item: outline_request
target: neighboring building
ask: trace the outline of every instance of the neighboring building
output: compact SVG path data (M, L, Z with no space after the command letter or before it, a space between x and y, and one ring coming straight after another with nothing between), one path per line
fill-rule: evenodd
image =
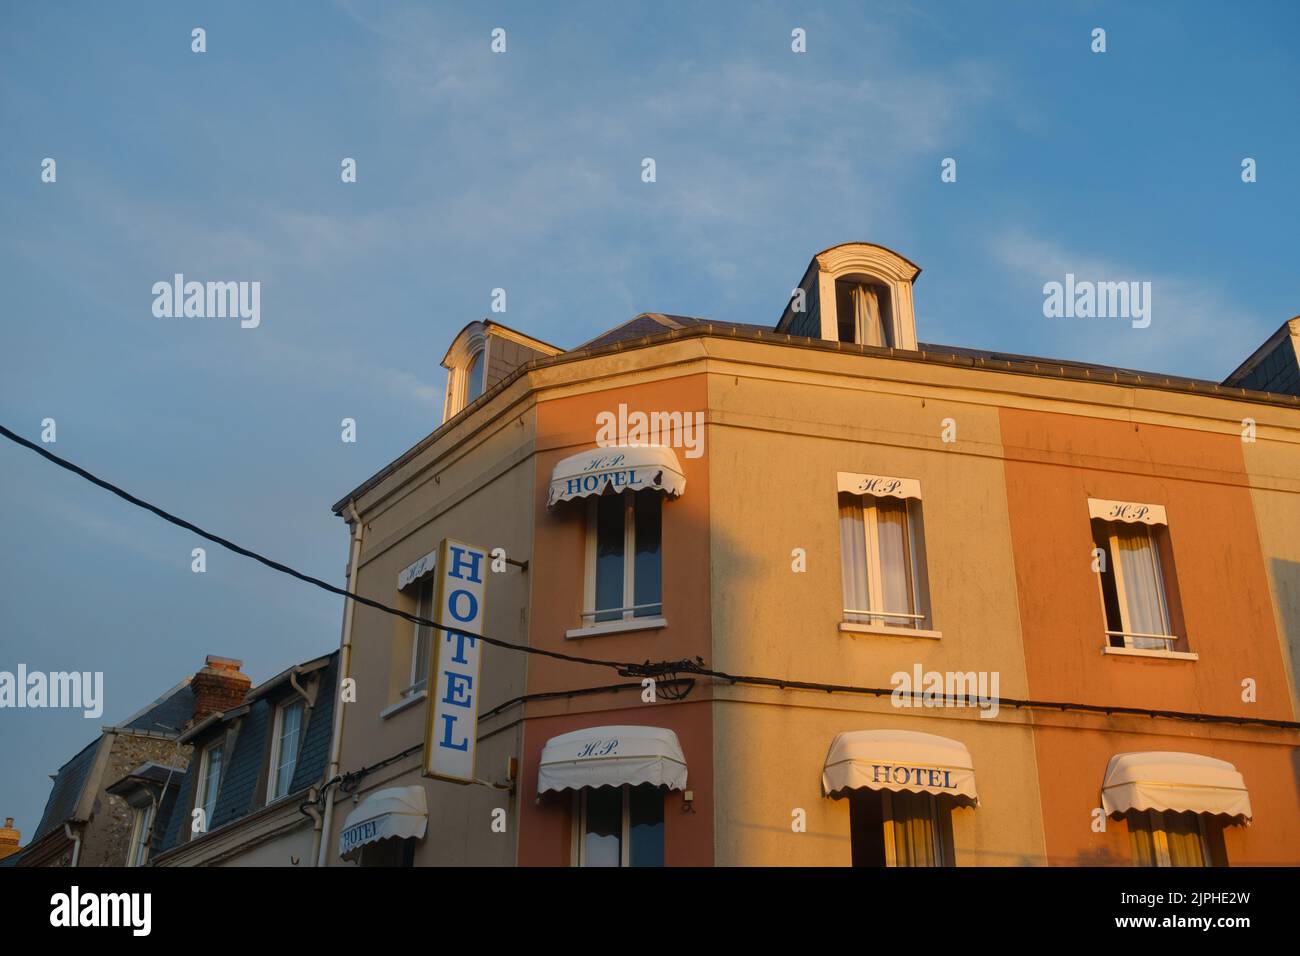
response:
M180 732L195 706L194 694L188 678L118 726L103 727L101 734L51 776L54 783L41 820L28 845L16 859L18 866L125 866L139 845L141 837L139 812L111 789L111 784L135 768L147 763L184 769L190 750L180 738Z
M21 834L14 826L14 818L10 817L5 819L4 827L0 829L0 860L6 859L21 851Z
M911 287L920 269L884 247L850 242L816 255L775 329L646 313L570 352L522 352L478 393L466 386L471 348L454 345L444 424L334 506L352 530L349 587L365 597L428 616L432 553L444 536L504 551L521 564L487 576L486 634L537 649L610 661L663 662L655 702L644 702L640 674L483 647L475 787L421 777L427 675L441 636L371 607L345 604L340 674L356 681L357 701L338 708L328 780L345 773L350 791L328 790L320 862L413 865L1075 865L1300 864L1300 800L1295 783L1300 642L1300 392L1285 365L1296 323L1235 375L1282 392L918 342ZM982 690L983 706L894 706L898 674L950 692ZM691 674L696 659L728 680Z
M157 866L314 866L319 842L319 816L313 812L328 756L337 688L337 651L289 668L252 689L240 662L209 657L207 666L193 681L213 691L180 739L194 748L194 756L159 813L149 864ZM157 768L142 768L116 784L124 796L141 806L161 792L163 772Z

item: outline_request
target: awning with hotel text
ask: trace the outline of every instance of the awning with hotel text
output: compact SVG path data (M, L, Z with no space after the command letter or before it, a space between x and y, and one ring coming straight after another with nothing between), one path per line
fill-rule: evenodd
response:
M958 741L921 732L894 730L863 730L839 733L832 741L825 762L822 779L824 794L837 798L849 790L862 789L921 792L965 798L979 804L972 761L966 746Z
M660 446L618 446L590 449L563 459L554 468L548 494L548 508L560 502L603 493L608 489L616 491L660 490L675 496L684 493L686 481L676 454L671 448Z

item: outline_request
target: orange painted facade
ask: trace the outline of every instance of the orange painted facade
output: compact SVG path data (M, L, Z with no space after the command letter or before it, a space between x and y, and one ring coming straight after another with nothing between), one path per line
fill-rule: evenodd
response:
M679 457L687 482L687 493L662 507L663 613L667 628L569 640L563 635L581 624L586 532L586 498L547 507L547 489L555 462L595 444L597 414L615 412L622 403L629 412L669 409L686 413L703 412L707 406L706 376L695 373L622 388L591 391L546 402L539 407L535 511L537 560L530 569L532 591L530 645L575 655L634 662L647 659L690 659L710 656L708 519L709 477L706 458ZM536 801L538 759L547 739L584 727L626 724L659 726L676 731L688 763L692 791L700 795L693 806L683 806L681 792L667 793L665 809L665 862L669 865L712 865L712 792L711 711L707 698L697 694L687 701L643 705L639 683L602 667L588 667L534 656L528 666L527 693L533 695L614 684L633 684L629 689L556 701L546 700L526 703L518 863L522 865L570 865L571 793L551 793Z
M1030 694L1033 699L1284 721L1294 720L1247 472L1239 435L1005 408L1001 415L1008 501ZM1111 820L1105 833L1094 833L1089 819L1110 756L1127 751L1188 751L1232 762L1243 775L1258 813L1252 827L1228 827L1223 834L1232 864L1296 864L1300 839L1300 798L1294 768L1294 737L1274 731L1166 720L1052 715L1034 729L1048 859L1053 864L1130 864L1126 823ZM1087 507L1089 497L1155 503L1166 507L1187 648L1200 657L1193 662L1103 655L1105 620L1090 557L1093 546ZM1243 702L1243 679L1255 680L1257 702Z

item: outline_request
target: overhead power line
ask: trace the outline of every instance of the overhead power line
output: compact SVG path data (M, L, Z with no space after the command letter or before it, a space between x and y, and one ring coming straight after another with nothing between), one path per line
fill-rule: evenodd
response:
M488 645L577 664L612 668L623 676L657 677L687 674L710 677L730 683L873 696L893 696L899 693L895 688L880 688L733 674L705 667L702 659L635 663L583 657L516 643L484 635L473 635ZM352 592L278 562L217 535L136 496L1 425L0 434L65 469L127 501L232 552L256 561L278 572L289 575L319 588L422 626L441 629L438 623ZM1257 725L1300 730L1300 722L1258 718L1159 710L1133 707L1002 698L989 698L988 702L1003 707L1157 717L1207 723ZM901 693L917 702L954 702L959 706L971 706L958 698L914 690Z

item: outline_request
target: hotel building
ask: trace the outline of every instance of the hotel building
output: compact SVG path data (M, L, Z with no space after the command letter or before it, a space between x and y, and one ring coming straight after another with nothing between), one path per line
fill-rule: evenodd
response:
M465 786L421 776L428 682L445 634L369 606L346 603L338 670L357 698L337 708L327 778L347 775L322 804L321 865L1235 865L1300 863L1297 706L1300 662L1300 319L1289 322L1223 383L918 342L912 291L920 268L882 246L849 242L815 255L775 325L747 325L647 312L570 351L489 321L470 323L450 346L444 423L334 506L350 529L349 587L364 597L427 618L439 540L452 537L497 553L485 597L486 635L550 654L626 663L619 669L485 645L478 682L477 783Z

